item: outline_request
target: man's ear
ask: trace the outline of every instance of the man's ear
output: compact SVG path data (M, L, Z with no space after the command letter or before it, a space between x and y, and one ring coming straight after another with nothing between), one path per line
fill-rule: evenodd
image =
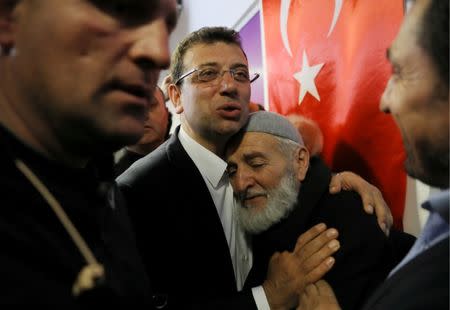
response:
M18 0L11 0L9 1L0 1L0 45L4 53L7 54L12 47L13 47L15 42L14 25L15 20L14 15L17 13L16 10L20 1Z
M168 91L169 97L175 109L175 111L177 114L181 114L184 110L180 99L181 95L181 94L180 90L178 86L174 84L170 84L169 86L168 84Z
M309 166L309 160L310 158L308 150L304 146L300 146L297 150L295 155L295 159L297 170L297 179L301 182L305 179Z

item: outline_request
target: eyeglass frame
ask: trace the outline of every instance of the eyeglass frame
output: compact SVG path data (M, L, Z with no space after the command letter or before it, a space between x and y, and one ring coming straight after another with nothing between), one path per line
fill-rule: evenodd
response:
M194 68L181 75L174 84L177 85L184 79L189 76L195 73L196 72L201 70L201 68ZM220 73L221 78L226 72L229 72L232 77L235 81L237 81L234 77L234 73L236 69L230 69L226 70L224 70L220 71L221 75ZM252 73L254 74L253 78L249 78L248 82L251 83L258 79L260 76L260 74L258 73ZM216 80L214 79L209 82ZM208 82L202 82L205 83L210 83Z

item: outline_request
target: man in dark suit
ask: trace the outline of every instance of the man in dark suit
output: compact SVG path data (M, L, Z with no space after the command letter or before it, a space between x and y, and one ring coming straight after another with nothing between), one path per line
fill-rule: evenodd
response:
M414 237L405 234L402 239L407 249L398 249L390 239L399 237L398 232L391 232L391 238L384 235L377 225L375 217L364 213L359 196L353 192L343 192L336 195L330 195L327 185L331 177L331 172L317 157L310 159L309 153L298 130L287 118L272 112L258 112L250 114L247 124L231 140L226 153L229 177L238 203L238 218L243 228L253 236L253 247L254 263L246 284L252 286L261 282L264 278L270 258L274 252L292 251L296 244L298 236L319 223L338 229L340 249L334 254L332 270L324 276L334 289L341 305L348 310L359 309L372 291L402 258L414 241Z
M267 307L271 304L297 304L297 297L293 303L292 298L297 295L299 275L289 269L299 264L295 255L284 255L273 261L267 284L240 292L252 264L252 253L247 239L236 220L233 194L226 171L226 163L222 158L226 143L247 121L250 96L250 83L257 77L249 73L247 58L242 50L238 33L230 29L219 27L207 27L192 33L179 44L172 57L171 70L172 83L168 88L169 95L182 122L170 139L149 155L138 161L117 179L128 203L130 215L137 233L138 244L155 287L161 306L192 308L223 309L249 309ZM294 275L294 279L282 287L273 280L285 275ZM335 237L324 238L324 244ZM361 182L357 179L353 184Z
M388 51L388 58L393 67L393 72L382 98L380 107L384 112L392 114L401 131L407 155L405 167L409 175L432 186L442 188L442 191L425 202L422 207L430 211L429 217L415 244L400 264L393 269L386 280L371 297L363 309L449 309L449 56L449 0L415 0L412 4L399 33ZM300 297L300 309L339 309L332 291L325 281L321 281L308 287L304 295Z

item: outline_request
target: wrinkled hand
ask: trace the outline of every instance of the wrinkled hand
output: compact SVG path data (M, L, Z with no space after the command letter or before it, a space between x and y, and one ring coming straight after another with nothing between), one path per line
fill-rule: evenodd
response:
M335 253L339 248L339 243L336 239L339 233L334 229L326 229L326 224L318 224L300 236L297 241L294 251L292 252L275 253L272 257L269 263L267 278L262 285L271 309L292 309L298 304L298 294L303 291L308 284L318 281L324 274L330 270L334 263L334 258L330 256Z
M324 279L319 281L308 285L303 292L299 297L299 305L296 310L341 310L335 295L332 289L328 283Z
M373 215L374 209L376 214L378 223L380 227L387 236L389 235L389 231L393 223L393 216L382 195L379 189L366 181L355 173L345 171L332 176L330 184L330 193L332 194L340 192L342 190L354 190L360 195L366 212Z

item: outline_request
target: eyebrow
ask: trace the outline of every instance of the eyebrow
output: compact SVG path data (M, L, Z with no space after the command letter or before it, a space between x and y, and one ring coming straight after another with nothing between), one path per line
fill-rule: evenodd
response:
M216 62L207 62L209 63L204 63L199 65L198 68L208 67L212 66L217 67L221 66ZM237 68L244 67L242 68L247 68L249 67L245 64L241 63L235 63L230 66L230 68Z
M216 62L207 62L209 63L204 63L199 65L198 68L207 67L214 66L218 66L218 63Z
M255 158L259 158L266 159L266 157L263 153L259 152L255 151L257 152L248 153L243 155L243 156L246 161L251 160Z

